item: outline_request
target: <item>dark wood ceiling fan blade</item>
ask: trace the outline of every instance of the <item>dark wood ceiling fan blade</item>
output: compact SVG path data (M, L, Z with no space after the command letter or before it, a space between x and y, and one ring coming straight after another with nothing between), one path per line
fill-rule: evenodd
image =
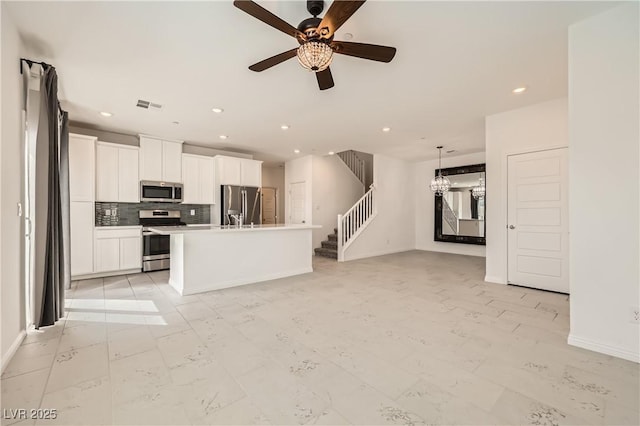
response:
M335 53L382 62L390 62L394 57L396 53L396 48L384 46L369 44L349 42L339 41L334 41L330 43L333 48Z
M329 67L324 70L315 73L318 83L320 90L326 90L334 87L334 83L333 79L332 74Z
M327 12L324 16L317 30L321 37L327 39L331 38L337 29L341 27L365 2L367 0L359 0L355 1L347 0L334 0L331 4Z
M277 29L293 37L297 38L306 39L306 36L288 23L252 1L248 0L236 0L232 3L236 7L250 15L272 27Z
M256 72L260 72L279 64L283 62L296 56L297 47L290 50L274 56L259 62L250 66L249 69Z

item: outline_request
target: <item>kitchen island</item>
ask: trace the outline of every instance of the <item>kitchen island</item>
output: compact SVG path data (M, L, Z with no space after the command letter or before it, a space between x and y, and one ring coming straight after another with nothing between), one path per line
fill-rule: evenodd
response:
M182 295L187 295L204 292L312 272L312 229L321 227L316 225L262 225L238 227L209 225L195 225L197 226L150 227L149 230L161 235L170 235L170 277L169 284Z

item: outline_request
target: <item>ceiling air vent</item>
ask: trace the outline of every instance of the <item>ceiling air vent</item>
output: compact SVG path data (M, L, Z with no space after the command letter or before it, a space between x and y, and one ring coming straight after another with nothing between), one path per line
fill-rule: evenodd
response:
M145 109L158 109L158 110L162 108L162 105L148 101L144 100L138 100L136 106Z

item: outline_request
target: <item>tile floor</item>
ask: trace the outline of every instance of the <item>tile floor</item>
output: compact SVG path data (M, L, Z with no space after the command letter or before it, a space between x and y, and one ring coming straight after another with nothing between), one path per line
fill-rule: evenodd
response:
M167 271L76 282L67 296L68 316L54 327L29 334L2 376L2 408L57 409L56 420L22 421L3 419L2 424L404 424L545 424L639 424L639 365L566 345L569 303L566 296L522 288L483 283L484 259L415 251L341 264L320 257L314 260L315 273L182 298L167 285Z

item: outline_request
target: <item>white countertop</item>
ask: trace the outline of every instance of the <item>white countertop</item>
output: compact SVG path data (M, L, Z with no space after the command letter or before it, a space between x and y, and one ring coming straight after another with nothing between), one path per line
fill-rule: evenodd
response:
M167 235L193 233L222 233L245 232L261 232L284 231L310 229L321 228L321 225L310 225L306 224L302 225L287 225L283 224L265 225L246 225L242 227L213 225L206 224L202 225L165 226L159 227L148 227L149 231L162 235Z

